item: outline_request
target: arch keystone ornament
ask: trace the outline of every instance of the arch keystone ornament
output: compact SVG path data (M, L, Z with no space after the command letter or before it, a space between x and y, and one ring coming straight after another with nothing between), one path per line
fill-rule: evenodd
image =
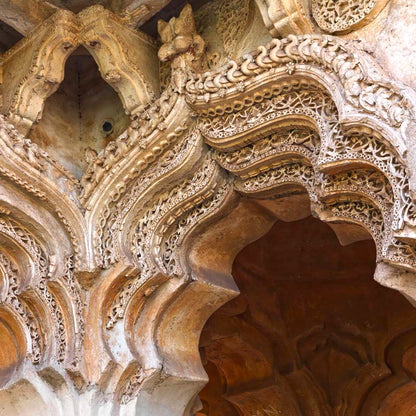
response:
M292 34L269 42L218 69L206 72L204 66L205 41L197 32L191 6L186 6L178 17L157 25L162 43L157 53L155 41L103 6L95 5L77 13L59 9L3 56L3 114L0 118L0 339L5 341L8 359L0 359L0 388L16 398L22 391L36 403L36 414L77 415L150 415L154 416L195 415L202 408L198 394L208 381L199 352L200 334L209 316L240 293L230 273L236 253L265 234L277 220L291 222L312 215L330 225L343 245L366 239L374 240L377 260L374 280L401 293L416 306L416 265L415 148L412 144L415 125L416 98L413 90L388 78L370 55L358 48L354 42L323 34ZM124 111L129 115L127 128L118 136L107 140L102 150L86 148L86 167L78 179L27 136L32 126L41 119L44 102L64 81L66 60L80 44L92 55L104 80L119 94ZM159 93L159 60L170 66L171 74L168 86ZM339 331L359 359L364 340ZM299 32L306 32L299 2L281 1L296 14ZM7 402L8 409L24 415L30 410L23 401ZM408 337L397 348L404 357ZM316 331L325 339L325 331ZM344 353L337 344L336 353Z

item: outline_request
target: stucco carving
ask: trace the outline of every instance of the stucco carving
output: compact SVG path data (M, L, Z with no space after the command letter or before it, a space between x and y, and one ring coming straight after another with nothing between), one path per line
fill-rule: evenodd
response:
M353 30L363 25L370 20L376 17L386 4L388 0L352 0L340 2L329 0L312 0L311 5L313 17L321 29L330 33L340 33Z
M155 45L153 40L142 34L125 27L118 17L101 6L93 6L79 13L79 18L81 29L80 37L82 42L97 62L102 76L119 94L124 108L128 114L134 114L140 106L148 103L159 89L159 80L155 73L158 64L154 54Z
M40 119L44 100L57 89L64 76L64 67L66 59L78 44L77 36L78 32L78 25L74 15L69 12L61 10L54 14L14 48L10 49L3 58L3 112L8 115L9 120L24 133L28 132L32 124Z
M59 10L38 27L5 55L3 66L3 108L9 119L23 134L27 134L33 123L39 121L46 98L55 92L63 79L66 59L81 43L89 50L98 64L103 77L119 94L126 112L131 115L142 105L147 104L159 89L159 82L156 70L158 63L154 53L155 49L155 42L147 36L125 27L121 18L100 6L93 6L76 15L69 11ZM146 65L139 64L144 56L146 60ZM21 74L21 79L15 74Z
M249 242L264 234L272 222L270 210L264 208L257 227L250 223L251 202L308 200L312 214L333 227L341 242L371 237L375 241L377 266L374 278L381 284L398 290L415 303L414 277L416 272L416 214L412 188L415 172L410 153L416 103L413 90L387 77L370 55L346 40L324 34L305 34L313 29L305 15L305 1L257 2L269 16L283 10L293 19L268 25L287 38L275 38L255 51L206 73L205 41L197 32L191 7L187 5L177 18L158 24L162 44L157 55L155 40L133 29L144 9L116 14L97 4L77 13L59 10L3 55L3 114L0 119L0 308L14 335L21 359L1 387L10 390L24 379L47 398L64 415L75 415L84 409L101 414L193 415L199 409L198 394L207 381L198 350L199 335L210 314L239 293L229 273L234 255ZM29 130L42 116L43 104L64 79L66 60L80 44L91 53L104 80L118 93L129 119L129 127L100 151L86 148L86 167L79 181L39 145L26 138ZM350 9L315 0L312 4L313 15L323 30L334 33L356 28L384 2L346 2ZM347 335L339 329L339 342L369 366L376 365L356 329ZM222 23L223 46L230 54L243 33L241 27L228 28ZM160 95L158 59L170 65L170 80ZM52 388L58 382L69 405L62 410L61 390ZM267 414L280 414L272 404L262 410ZM352 238L342 227L346 225L356 227ZM313 343L314 333L297 342ZM244 2L246 18L252 5ZM234 13L230 2L227 13Z
M345 34L363 27L375 19L389 2L389 0L347 0L343 1L329 0L256 0L256 4L262 15L265 24L270 33L275 37L284 37L290 34L303 34L323 31L327 33L338 34Z
M292 34L312 33L314 30L314 26L309 16L308 7L308 2L300 0L256 0L256 3L262 15L265 24L267 28L274 37L285 36Z

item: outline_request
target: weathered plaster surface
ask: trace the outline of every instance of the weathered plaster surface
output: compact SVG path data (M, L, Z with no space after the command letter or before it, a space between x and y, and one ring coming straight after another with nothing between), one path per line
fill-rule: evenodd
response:
M416 222L415 67L416 4L409 0L234 0L194 1L195 10L163 1L35 2L25 9L21 0L0 3L3 32L10 25L1 61L0 185L0 415L171 416L303 415L390 416L413 413L414 403L416 323L412 306L416 304ZM158 40L149 35L154 14L173 18L158 22Z

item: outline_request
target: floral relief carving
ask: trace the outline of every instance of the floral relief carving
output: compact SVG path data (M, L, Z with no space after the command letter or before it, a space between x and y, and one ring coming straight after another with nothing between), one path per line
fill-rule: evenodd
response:
M201 74L196 76L187 83L188 100L195 105L201 105L208 100L216 100L226 97L228 91L243 89L252 79L265 73L273 74L275 70L283 69L287 71L286 65L290 63L295 65L294 70L303 64L316 64L338 77L347 101L353 106L362 110L367 113L375 115L392 126L400 126L406 118L414 113L412 105L399 89L387 83L373 81L369 75L365 73L356 53L349 51L348 46L338 39L329 36L315 35L293 36L283 39L273 39L268 45L259 47L257 51L247 55L239 61L230 61L223 73L219 72Z
M385 6L388 0L346 0L342 1L330 0L312 0L311 5L313 17L321 29L330 33L341 33L355 29L372 18L376 17L378 12Z
M216 21L215 28L218 35L221 46L221 50L210 46L208 41L205 59L206 66L211 70L225 63L227 59L232 59L236 57L238 53L238 48L243 44L252 21L253 13L253 3L248 0L234 0L228 1L223 0L204 5L196 12L197 25L202 34L209 30L206 26L206 22L211 20L214 15Z
M195 247L215 251L205 239L211 228L243 201L281 199L308 196L313 214L331 225L345 223L360 227L375 241L378 265L386 265L408 277L416 273L416 213L410 185L414 168L409 164L407 127L415 121L413 97L409 90L384 77L369 55L337 37L315 34L273 39L253 52L202 73L202 64L213 57L206 55L204 39L198 34L190 5L177 18L158 24L162 43L157 56L154 41L126 26L122 18L98 5L77 14L70 12L50 19L65 19L65 33L37 29L22 43L31 47L39 41L25 78L9 94L13 99L0 118L0 238L6 242L0 253L0 305L14 316L26 338L25 353L35 376L49 381L46 369L53 368L70 387L71 394L95 406L97 413L106 406L114 414L122 414L121 409L138 409L153 393L157 402L166 387L181 390L173 415L195 407L195 397L205 382L198 350L199 333L211 313L238 293L226 270L207 256L212 265L199 265L190 254ZM41 117L44 101L62 81L65 60L75 47L82 44L91 52L105 81L120 95L129 126L95 150L86 146L86 167L78 179L26 135ZM335 33L352 29L375 13L376 3L347 1L338 4L316 0L312 4L315 18L324 31ZM245 24L225 29L235 18L236 2L220 2L219 28L226 54L230 57L243 36ZM137 61L132 50L136 42L157 63L157 57L167 66L166 86L160 94L154 68ZM37 73L42 65L54 74L53 63L58 61L56 78ZM252 5L243 1L242 16L248 21ZM227 235L226 227L216 236L219 249ZM36 102L30 113L24 112L23 100ZM72 28L70 44L62 43L68 25ZM410 298L416 299L412 288L398 288ZM282 414L272 406L264 409L262 414ZM151 403L157 413L166 403ZM382 282L396 288L397 278ZM53 40L57 49L46 47Z
M39 308L45 311L52 325L51 330L54 338L48 340L55 343L56 353L56 360L61 363L65 362L71 366L75 363L68 363L70 345L74 340L68 341L69 330L70 326L78 327L75 343L80 347L80 340L78 336L82 337L83 315L83 304L80 298L79 289L72 276L73 264L70 258L68 262L64 280L53 278L57 285L64 287L68 290L68 304L60 302L57 298L55 292L48 286L48 282L53 276L55 259L49 257L28 230L16 223L6 218L0 218L0 234L6 236L20 246L30 256L30 263L33 267L30 276L24 276L13 264L6 254L1 255L3 269L8 279L9 292L3 301L11 306L22 319L26 313L25 323L29 330L31 341L31 350L30 355L34 364L39 364L44 357L45 341L42 334L46 331L48 323L37 318ZM64 316L64 307L73 307L76 317L73 322L67 322ZM29 304L24 299L30 295L25 295L27 289L35 294Z
M156 263L166 273L162 262L152 254L153 239L161 240L158 234L163 232L167 224L171 223L188 207L200 202L200 201L210 197L213 193L213 188L216 184L218 174L218 170L217 166L209 156L195 173L194 176L177 185L167 193L161 195L152 205L141 218L136 231L133 242L133 252L135 259L143 277L151 276L156 270Z
M137 394L137 392L139 388L145 377L145 373L144 373L142 368L140 368L136 370L136 371L128 380L128 381L122 393L121 398L120 400L122 404L125 404L132 400Z
M153 183L165 177L168 177L169 173L180 167L186 160L195 148L202 145L202 138L198 131L191 129L189 133L179 138L178 142L161 157L157 161L153 166L149 168L141 178L137 181L126 191L126 195L118 200L113 199L111 206L115 207L107 212L112 217L100 219L99 223L104 225L96 232L102 245L102 252L105 253L103 267L107 267L111 264L120 259L121 248L115 234L123 230L126 217L139 198L143 198L143 196ZM180 136L175 134L169 137L176 140Z
M7 280L7 290L5 295L0 302L10 305L22 320L28 329L31 341L28 356L34 364L38 364L41 360L44 347L44 341L41 334L40 325L35 316L25 303L19 299L20 290L18 278L18 270L16 266L6 254L0 252L0 262L2 270Z

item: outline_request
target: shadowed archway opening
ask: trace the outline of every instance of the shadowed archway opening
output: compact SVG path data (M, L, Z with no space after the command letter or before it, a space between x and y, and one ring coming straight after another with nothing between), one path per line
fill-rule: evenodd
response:
M9 311L2 307L0 309L0 341L1 345L0 354L0 387L4 387L12 376L16 373L19 367L22 363L25 351L24 342L24 336L14 316Z
M342 247L330 226L311 216L294 222L277 221L267 234L244 248L235 258L232 273L241 294L214 313L205 326L200 339L200 353L210 381L200 394L203 409L198 415L216 416L311 415L400 415L413 409L414 400L403 401L403 397L410 392L415 395L414 369L406 363L416 344L416 310L397 292L383 287L373 280L376 258L373 240L358 241ZM399 402L401 406L399 414L395 408Z
M2 21L0 21L0 52L3 53L5 52L18 42L20 40L24 37L12 27L10 26L6 23Z

